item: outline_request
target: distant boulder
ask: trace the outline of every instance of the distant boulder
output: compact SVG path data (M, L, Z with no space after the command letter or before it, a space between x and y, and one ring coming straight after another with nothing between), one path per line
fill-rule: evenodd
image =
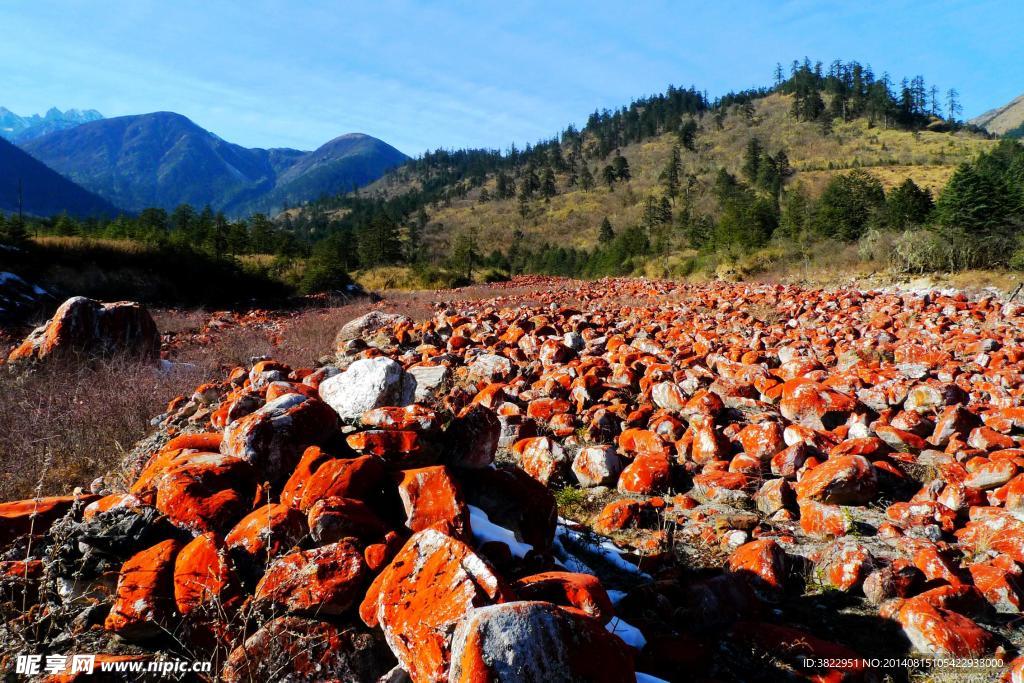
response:
M73 297L62 304L48 322L32 331L24 341L9 354L8 362L42 360L53 355L71 352L94 355L109 355L124 353L150 359L156 358L159 352L160 338L156 325L148 311L143 305L135 302L123 302L105 303L84 297Z

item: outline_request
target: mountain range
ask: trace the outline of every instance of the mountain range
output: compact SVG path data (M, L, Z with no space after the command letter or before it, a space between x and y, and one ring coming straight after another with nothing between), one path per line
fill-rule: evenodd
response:
M65 212L77 216L114 215L119 211L106 200L82 188L54 171L8 141L0 138L0 212L16 214L21 206L26 214L47 216Z
M43 115L36 114L26 117L20 116L4 107L0 107L0 136L15 143L21 143L52 132L72 128L81 124L102 119L102 114L94 109L85 110L69 109L63 112L56 108L51 108Z
M310 152L285 148L265 149L244 147L225 141L176 112L157 112L92 121L23 142L22 149L64 176L127 211L137 211L151 206L170 210L184 202L200 208L207 205L230 215L241 215L257 210L270 212L327 194L332 195L371 182L409 157L382 141L364 134L345 134Z
M1001 107L990 110L970 120L969 123L979 126L991 133L1015 137L1024 137L1024 93Z

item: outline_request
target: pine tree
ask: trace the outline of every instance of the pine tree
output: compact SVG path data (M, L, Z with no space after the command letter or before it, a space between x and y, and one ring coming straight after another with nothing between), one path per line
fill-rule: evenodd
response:
M24 219L20 214L12 214L7 220L7 224L3 237L3 241L7 244L15 246L21 246L28 242L28 234Z
M590 170L589 165L584 162L582 165L580 180L580 185L583 190L588 192L594 188L595 182L592 172Z
M688 119L682 123L677 133L678 140L685 149L692 151L696 151L695 143L696 135L698 128L697 123L691 118Z
M467 281L472 281L472 275L473 271L480 259L480 255L478 251L476 235L475 230L470 229L460 233L456 238L452 250L452 258L453 266L458 270L462 272Z
M962 107L959 101L959 93L955 88L951 88L947 91L946 100L948 116L947 120L951 123L955 124L957 122L957 118L962 112Z
M557 194L557 189L554 172L552 168L549 166L544 169L542 175L540 192L546 201Z
M679 189L681 163L679 146L673 146L670 158L661 174L661 179L664 185L666 194L673 199L678 195Z
M614 168L611 164L606 164L602 170L602 176L605 183L607 184L610 191L614 191L614 184L617 180L618 176Z
M747 180L752 183L757 181L762 159L762 150L760 142L757 137L751 137L747 144L742 171Z
M598 238L599 242L603 244L610 243L615 237L615 233L612 225L607 216L604 217L600 226Z
M621 155L617 155L613 160L612 164L616 179L628 182L631 178L631 171L627 159Z
M886 198L886 221L889 226L898 229L904 229L910 226L923 225L931 215L934 205L930 192L917 186L912 179L907 178L900 186L891 189Z

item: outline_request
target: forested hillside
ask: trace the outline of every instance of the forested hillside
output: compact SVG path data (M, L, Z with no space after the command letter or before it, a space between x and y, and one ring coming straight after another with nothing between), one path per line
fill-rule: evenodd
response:
M425 286L529 272L589 276L637 273L662 276L703 274L729 277L772 265L850 252L875 268L892 266L903 272L1024 265L1015 234L1024 217L1021 184L1022 147L961 122L956 90L940 90L919 76L896 83L856 62L823 64L806 61L775 69L773 87L731 93L713 100L696 87L672 88L613 111L595 111L581 130L571 126L555 137L518 149L437 150L409 161L358 192L328 196L274 216L256 214L236 221L207 209L146 210L138 217L82 224L62 218L42 228L65 235L92 235L194 246L219 256L242 256L310 288L344 278L345 273L389 270L381 285Z

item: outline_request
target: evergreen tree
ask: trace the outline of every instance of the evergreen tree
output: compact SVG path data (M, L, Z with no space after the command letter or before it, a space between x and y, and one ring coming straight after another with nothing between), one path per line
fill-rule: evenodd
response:
M886 223L893 228L902 229L912 226L919 226L927 222L934 208L934 204L930 192L919 187L909 177L899 186L892 189L886 197Z
M661 179L664 185L665 191L669 197L674 198L678 195L680 187L680 174L681 166L680 151L678 146L673 146L670 158L661 174Z
M546 201L557 194L557 189L554 172L552 168L549 166L544 169L542 176L540 192Z
M614 168L611 164L606 164L602 170L602 176L605 183L607 184L610 191L614 191L614 184L617 180L618 176Z
M612 225L607 216L602 219L599 231L598 239L600 243L605 244L610 243L615 237L615 233Z
M697 124L692 118L689 118L682 123L678 131L677 136L680 144L686 149L692 151L696 151L695 143L696 135L698 129Z
M751 137L747 143L742 170L743 174L749 182L753 183L757 181L760 169L762 158L762 150L760 142L757 137Z
M858 239L866 230L869 224L882 209L885 201L884 190L877 178L862 170L854 170L847 174L834 176L829 182L818 201L814 218L814 225L818 233L848 241Z
M475 231L471 229L461 232L456 238L452 250L452 263L454 268L462 273L466 281L472 282L472 274L480 259Z
M631 178L631 171L627 159L621 155L617 154L613 160L612 164L616 179L628 182Z
M219 258L226 254L228 247L228 222L225 216L222 212L217 212L214 219L210 245L215 256Z
M593 189L595 185L595 181L588 165L584 162L582 166L580 178L580 185L583 190L588 192Z
M19 214L13 214L7 219L3 238L3 242L9 245L20 246L28 242L28 234L24 218Z

